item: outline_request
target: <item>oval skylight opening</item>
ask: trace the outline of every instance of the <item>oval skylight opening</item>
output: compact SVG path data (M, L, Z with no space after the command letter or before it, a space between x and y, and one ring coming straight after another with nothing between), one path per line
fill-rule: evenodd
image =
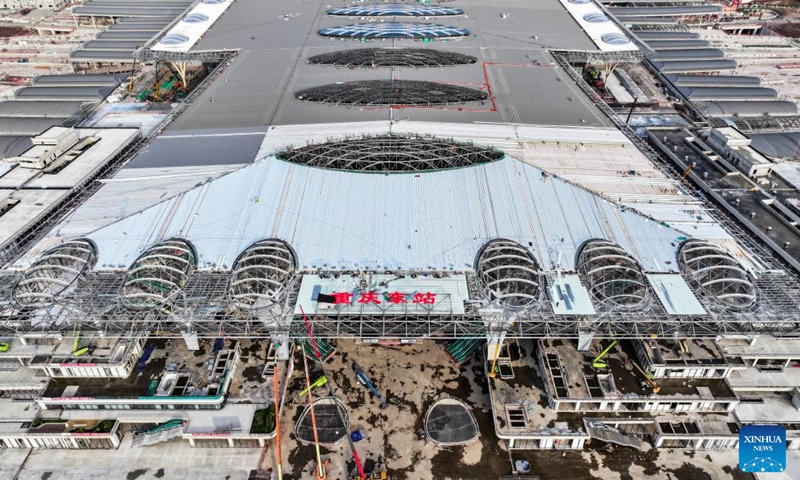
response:
M609 21L608 17L607 17L601 13L597 12L593 12L583 16L583 18L586 22L595 24L604 23Z
M601 40L605 43L612 45L625 45L630 43L630 39L623 34L619 33L609 33L602 35Z
M175 34L170 34L162 38L161 42L163 45L174 46L180 45L189 41L189 37L187 35L178 33L173 33Z
M202 3L207 4L220 4L225 2L225 0L202 0Z
M190 13L183 18L183 21L187 23L193 23L193 24L206 22L210 19L207 15L200 13Z
M569 3L574 4L586 4L591 3L592 0L568 0Z

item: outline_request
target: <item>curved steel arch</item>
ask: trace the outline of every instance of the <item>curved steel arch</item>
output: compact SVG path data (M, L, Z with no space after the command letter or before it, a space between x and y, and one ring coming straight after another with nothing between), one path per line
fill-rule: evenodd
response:
M702 240L691 239L682 244L678 253L678 264L687 281L702 295L716 300L718 304L726 308L741 310L752 308L755 304L757 299L756 288L748 273L730 253L721 247Z
M297 261L295 253L288 243L276 238L268 238L257 242L245 249L234 262L230 283L230 294L237 306L246 309L259 308L273 303L286 292L286 286L293 276L297 268Z
M647 281L638 262L620 246L612 242L601 239L594 239L586 242L579 251L576 261L576 269L589 289L592 296L599 302L617 309L636 310L643 308L649 300L649 289Z
M150 247L146 250L134 261L129 270L122 288L122 301L125 306L136 308L166 308L179 295L188 280L189 276L197 267L198 260L195 248L186 240L178 238L173 238L161 242Z
M12 294L15 302L22 307L40 307L50 305L69 288L93 268L97 260L97 249L93 242L87 239L76 239L54 247L46 252L26 270L21 280L14 286Z
M505 154L495 149L431 137L408 135L383 135L362 137L308 145L303 147L293 148L277 153L276 157L281 160L306 166L337 170L363 172L398 173L439 170L468 167L487 163L502 159Z
M490 300L498 302L509 308L524 308L533 305L541 298L542 288L539 266L531 254L520 244L511 240L503 239L494 239L485 244L477 256L475 269L479 280Z
M319 65L374 68L381 67L397 67L420 68L440 67L474 64L478 62L476 57L453 52L439 50L419 48L359 48L327 53L314 56L308 58L308 63Z

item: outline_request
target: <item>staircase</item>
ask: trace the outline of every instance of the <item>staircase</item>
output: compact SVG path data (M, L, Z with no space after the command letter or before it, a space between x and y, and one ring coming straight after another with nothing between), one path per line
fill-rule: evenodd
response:
M158 425L152 429L134 434L132 442L132 447L145 446L163 442L179 436L183 434L185 429L185 421L181 419L174 419L165 423Z

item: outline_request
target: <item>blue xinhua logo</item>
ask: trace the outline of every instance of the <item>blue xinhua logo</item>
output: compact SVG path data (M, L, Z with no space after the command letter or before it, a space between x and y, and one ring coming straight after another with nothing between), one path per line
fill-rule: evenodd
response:
M786 433L784 427L771 425L748 425L741 428L739 435L739 467L744 472L763 473L784 471L786 467Z

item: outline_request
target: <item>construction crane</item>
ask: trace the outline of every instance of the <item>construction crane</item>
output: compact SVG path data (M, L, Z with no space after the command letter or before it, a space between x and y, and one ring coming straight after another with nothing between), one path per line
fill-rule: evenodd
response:
M643 378L646 383L652 390L652 394L658 394L662 388L655 383L645 371L635 362L631 362L634 367Z
M607 368L607 364L602 360L608 353L619 341L615 340L607 347L597 356L592 360L592 368L597 369L595 370L603 369Z

